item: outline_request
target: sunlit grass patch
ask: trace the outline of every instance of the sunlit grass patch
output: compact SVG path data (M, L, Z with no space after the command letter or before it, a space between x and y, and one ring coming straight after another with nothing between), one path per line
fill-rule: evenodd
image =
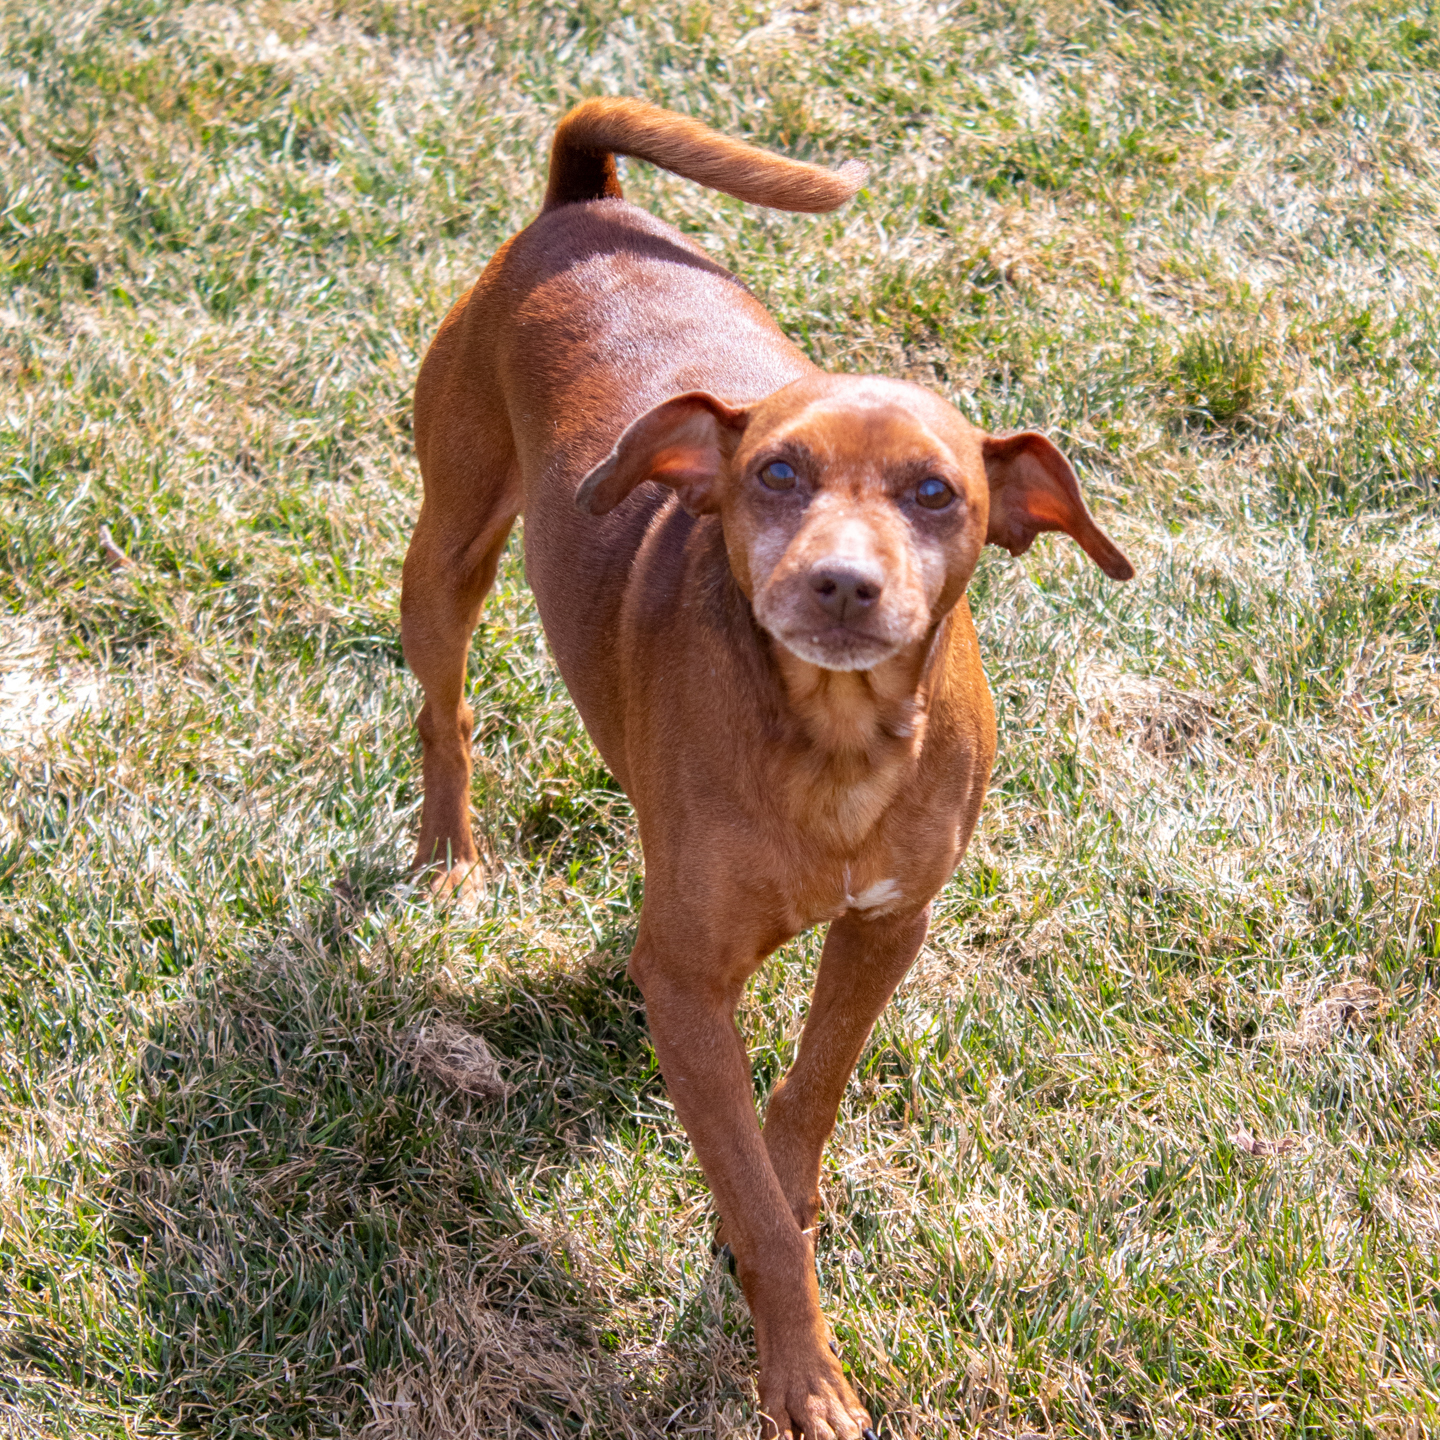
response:
M1201 332L1187 337L1175 358L1174 367L1181 416L1185 422L1204 428L1221 429L1237 427L1250 419L1265 390L1271 359L1262 345L1242 336Z

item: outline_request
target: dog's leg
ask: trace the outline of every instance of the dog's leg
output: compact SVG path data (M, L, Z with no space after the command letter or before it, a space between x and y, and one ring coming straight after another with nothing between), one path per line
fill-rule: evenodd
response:
M846 1085L876 1020L917 955L926 935L929 906L918 914L903 918L866 920L851 912L833 922L826 938L810 1008L795 1063L771 1095L763 1133L772 1164L801 1231L810 1234L819 1209L819 1177L823 1150L833 1128Z
M506 475L485 495L477 484L467 514L443 513L427 498L404 562L401 604L404 657L423 688L425 700L416 724L422 741L424 794L420 835L414 863L416 867L440 866L433 888L441 892L459 888L464 900L473 904L480 891L479 857L472 833L469 811L473 712L463 699L469 643L483 600L492 585L505 542L521 503L518 479Z
M869 1433L869 1420L830 1349L830 1328L821 1313L811 1247L796 1222L790 1202L772 1167L755 1111L751 1070L733 1015L747 978L759 964L760 956L718 953L683 928L671 933L647 922L654 905L648 897L629 971L644 993L650 1030L671 1101L696 1150L722 1218L753 1319L760 1367L759 1393L768 1436L821 1437L856 1440Z

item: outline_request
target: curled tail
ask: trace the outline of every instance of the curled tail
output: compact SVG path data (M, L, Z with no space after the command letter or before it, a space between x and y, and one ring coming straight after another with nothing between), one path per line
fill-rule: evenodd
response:
M622 197L614 155L634 156L742 200L772 208L813 213L834 210L853 196L865 179L868 167L853 159L834 171L781 157L718 133L697 121L636 99L592 98L571 109L560 122L553 142L544 212L577 202Z

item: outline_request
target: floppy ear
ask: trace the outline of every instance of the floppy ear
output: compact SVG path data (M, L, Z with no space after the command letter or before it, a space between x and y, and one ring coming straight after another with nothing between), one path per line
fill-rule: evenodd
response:
M1071 535L1109 578L1123 581L1134 577L1133 565L1097 526L1086 508L1073 470L1057 448L1044 436L1032 431L1002 438L987 435L982 448L990 495L987 541L1004 547L1014 556L1025 552L1039 532L1059 530Z
M584 478L574 498L579 510L601 516L615 507L641 482L652 480L675 489L685 509L696 516L719 510L719 476L734 452L748 418L748 411L734 409L707 392L694 391L675 396L638 417L626 429L607 458Z

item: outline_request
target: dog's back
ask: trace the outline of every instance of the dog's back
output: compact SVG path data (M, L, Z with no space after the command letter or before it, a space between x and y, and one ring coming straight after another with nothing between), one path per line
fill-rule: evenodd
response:
M417 446L425 469L433 417L450 414L456 381L448 361L459 348L473 376L477 340L506 379L504 401L518 435L540 430L552 471L557 461L550 434L574 435L589 464L605 454L616 435L617 396L637 415L656 399L702 384L748 400L771 392L810 367L734 277L671 227L622 200L614 156L633 155L753 203L794 211L829 211L852 197L866 171L854 161L833 172L761 151L680 116L634 99L592 99L571 110L556 131L542 215L498 252L475 287L453 308L423 366L416 392ZM588 371L603 374L606 393L592 414L575 414L576 386L583 395ZM523 447L517 455L529 509L537 476ZM562 440L559 451L567 462L573 447Z
M621 198L613 155L634 155L751 202L805 212L832 209L852 196L865 171L854 163L834 172L766 153L641 101L595 99L572 110L556 132L546 199L540 216L499 251L473 289L454 307L421 368L415 403L416 444L429 496L455 484L503 492L502 508L526 513L526 572L562 672L611 766L623 772L618 740L607 744L620 659L612 653L625 574L658 510L668 510L651 548L679 553L694 523L660 487L645 487L632 502L602 518L579 516L572 502L579 480L607 454L629 421L673 394L700 388L742 405L771 393L814 368L737 279L676 230ZM471 417L457 435L455 416Z

